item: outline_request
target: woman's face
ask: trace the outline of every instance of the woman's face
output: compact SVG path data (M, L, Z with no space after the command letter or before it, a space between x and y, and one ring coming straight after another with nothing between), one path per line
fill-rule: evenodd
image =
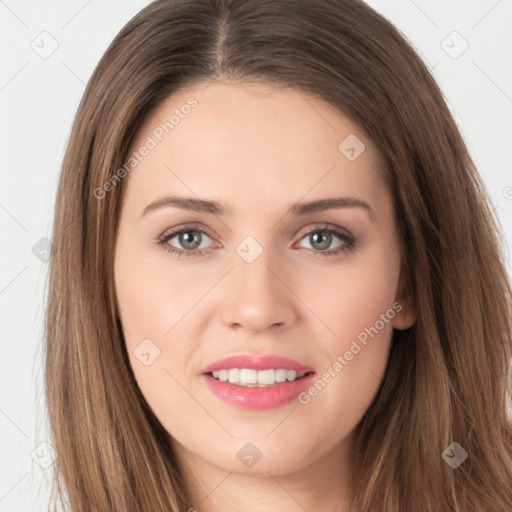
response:
M174 448L183 456L230 472L281 475L311 468L315 461L341 458L350 445L352 433L376 395L386 367L393 328L404 329L414 321L398 292L400 269L399 241L391 195L386 187L378 154L366 136L350 121L331 106L302 92L257 84L214 83L185 89L164 101L145 121L130 150L132 169L121 185L125 188L115 255L115 284L126 347L136 380L151 409L171 436ZM234 355L243 359L216 363Z

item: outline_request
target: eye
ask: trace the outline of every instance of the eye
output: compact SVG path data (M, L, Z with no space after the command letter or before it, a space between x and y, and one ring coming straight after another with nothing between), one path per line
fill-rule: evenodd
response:
M205 254L207 251L200 247L203 241L204 236L210 238L207 232L198 228L186 227L179 230L165 233L159 237L159 244L163 245L167 251L178 256L199 256ZM177 239L177 243L185 249L178 248L168 243L175 238Z
M325 225L316 226L303 235L300 240L307 239L311 245L311 249L312 255L333 256L353 250L356 246L356 239L347 232L339 228L332 228ZM204 230L190 226L175 230L166 232L159 237L157 243L162 246L169 252L177 256L181 256L192 257L204 255L209 252L209 247L202 244L205 238L211 238L209 234ZM342 242L335 249L327 250L336 238ZM169 243L174 239L177 239L173 244ZM182 247L176 247L176 244Z
M353 236L339 228L332 228L325 226L316 226L305 234L301 239L302 240L306 239L312 246L313 255L334 256L344 252L349 252L356 247L356 240ZM336 249L327 250L331 245L334 237L342 241L341 242Z

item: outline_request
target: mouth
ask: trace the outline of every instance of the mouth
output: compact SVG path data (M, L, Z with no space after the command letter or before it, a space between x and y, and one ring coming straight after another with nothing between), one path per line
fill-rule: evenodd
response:
M313 383L316 373L312 368L292 359L277 355L254 356L250 355L239 355L223 359L209 365L201 371L207 387L213 396L235 407L249 409L267 409L281 406L292 401Z
M221 382L227 382L238 386L247 387L269 387L288 382L294 382L300 380L314 372L308 371L302 371L298 372L295 370L282 368L274 369L257 370L249 368L230 368L209 372L206 374Z

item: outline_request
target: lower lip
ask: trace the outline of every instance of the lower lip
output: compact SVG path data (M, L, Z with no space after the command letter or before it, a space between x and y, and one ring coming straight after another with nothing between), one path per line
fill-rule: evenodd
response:
M289 402L294 399L302 392L306 390L311 384L316 374L313 372L300 379L295 381L281 383L266 387L247 387L220 381L207 374L203 375L210 390L215 395L222 400L230 404L241 408L252 409L267 409L277 407Z

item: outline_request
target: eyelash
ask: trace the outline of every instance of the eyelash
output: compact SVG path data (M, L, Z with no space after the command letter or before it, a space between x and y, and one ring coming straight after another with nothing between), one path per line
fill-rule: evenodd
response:
M335 256L344 253L348 253L355 249L357 240L343 231L325 226L316 226L303 235L300 240L302 240L311 234L317 232L334 234L344 242L339 248L327 251L322 251L311 249L306 249L313 252L314 256L319 255L326 256ZM168 241L177 235L188 232L198 232L212 238L206 231L192 226L186 226L178 230L170 232L166 232L159 236L157 241L157 245L161 246L170 253L179 257L183 256L188 257L193 257L205 255L209 249L193 250L184 250L178 249L167 244Z

